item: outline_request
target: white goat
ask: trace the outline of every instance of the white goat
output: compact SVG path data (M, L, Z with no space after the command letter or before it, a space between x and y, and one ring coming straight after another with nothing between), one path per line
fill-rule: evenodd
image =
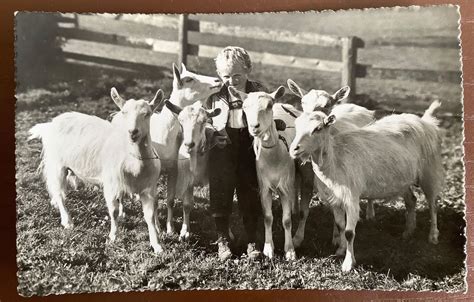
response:
M351 130L355 126L360 127L365 126L374 121L374 116L375 112L358 105L340 102L347 98L350 92L350 86L345 86L341 88L332 95L323 90L317 90L313 89L308 92L299 87L293 80L288 79L287 83L290 91L301 98L301 104L304 112L322 111L326 114L331 114L335 115L339 125L337 127L339 131Z
M421 118L412 114L389 115L365 127L344 132L328 131L337 118L319 111L310 113L305 113L296 119L296 136L290 147L290 156L304 160L311 159L317 182L318 190L334 209L336 223L341 231L340 248L346 248L346 254L342 267L342 271L349 271L355 263L353 247L356 225L359 218L359 198L390 198L403 195L407 206L407 217L405 234L411 234L414 230L416 222L416 215L415 211L416 199L409 186L419 184L424 192L429 204L431 221L429 236L429 241L435 245L438 241L438 236L436 208L436 200L441 190L443 181L443 171L440 152L440 137L437 119L432 116L434 110L440 106L440 102L434 102ZM347 222L343 219L346 213Z
M340 103L349 96L350 91L350 87L346 86L342 87L332 95L325 91L312 89L308 92L303 89L291 79L288 79L287 84L290 90L297 96L301 98L301 102L304 112L322 111L327 114L333 114L336 118L336 122L333 128L336 128L338 132L344 132L359 127L365 126L375 121L374 112L358 105L346 103ZM367 200L366 215L366 219L369 220L374 219L375 215L373 200ZM338 245L340 235L336 223L334 223L333 232L333 237L332 241L334 245Z
M205 110L199 102L182 108L166 100L164 105L172 112L177 115L177 118L182 128L182 143L179 149L178 168L178 185L176 189L177 196L182 196L186 194L190 196L189 201L190 207L187 208L183 217L183 228L189 225L189 214L194 201L193 190L194 186L204 186L208 184L208 163L209 151L212 147L206 137L206 129L209 125L207 120L221 113L221 108ZM186 228L184 232L188 232ZM189 236L189 232L185 236Z
M111 227L109 235L110 242L114 242L117 235L117 217L119 213L119 199L125 194L137 194L142 203L144 215L148 228L150 242L155 253L160 253L162 248L158 241L154 220L154 200L156 193L156 187L160 172L160 163L152 146L150 136L150 117L163 98L163 92L159 90L152 101L148 102L141 100L125 100L120 97L115 88L111 88L111 97L121 110L117 117L116 123L112 124L97 117L75 112L64 113L54 118L51 122L39 124L30 129L30 139L41 139L43 147L42 158L42 167L48 191L51 197L51 204L59 209L61 217L61 224L66 228L70 228L74 225L64 205L67 182L66 177L68 169L72 171L74 175L84 182L102 186L111 221Z
M175 113L171 112L166 106L160 113L152 114L150 130L151 139L154 147L157 151L162 164L162 172L167 174L167 221L166 225L168 234L172 234L174 230L172 222L173 218L174 197L183 198L183 224L179 235L181 239L186 239L189 235L189 214L193 206L193 191L188 189L186 182L180 179L182 175L186 175L186 172L182 173L178 173L178 151L181 144L182 136L182 130ZM181 74L174 63L173 66L173 86L169 101L175 105L182 108L200 101L205 101L211 95L219 91L221 84L220 80L216 78L197 74L187 70L183 63ZM112 123L116 122L114 117ZM176 193L178 192L183 193L183 195ZM155 226L159 229L159 225Z
M283 118L278 121L285 125L292 123L299 112L291 105L275 104L275 99L280 98L285 93L285 88L281 85L277 90L270 94L264 92L242 93L229 86L229 91L235 98L243 100L243 109L246 116L249 132L254 138L253 148L256 154L256 166L265 226L265 243L263 251L265 256L272 258L274 254L274 245L272 237L272 225L273 221L272 206L272 191L279 194L283 212L282 219L285 235L285 256L287 260L294 260L296 256L294 248L300 246L304 236L304 229L309 210L309 203L312 191L312 182L313 174L310 166L306 166L307 170L306 177L300 177L302 196L301 216L298 229L293 240L291 232L292 225L291 216L292 208L296 209L297 192L295 178L295 161L289 156L288 143L294 136L294 132L278 133L274 117ZM301 173L302 168L299 164L297 170Z

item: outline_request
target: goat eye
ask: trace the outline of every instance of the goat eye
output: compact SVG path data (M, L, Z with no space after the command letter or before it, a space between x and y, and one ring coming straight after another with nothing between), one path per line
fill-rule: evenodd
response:
M182 80L186 83L190 83L190 82L194 81L194 79L189 77L186 78Z

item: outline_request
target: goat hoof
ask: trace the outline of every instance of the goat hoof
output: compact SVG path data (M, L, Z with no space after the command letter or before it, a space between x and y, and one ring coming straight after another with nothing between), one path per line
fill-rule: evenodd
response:
M156 221L158 220L155 220L154 225L155 229L158 235L159 234L162 232L161 227L159 223L159 222Z
M274 252L272 244L266 243L265 243L263 251L263 254L270 259L272 259L274 255Z
M232 231L230 227L229 226L228 232L229 238L232 242L233 241L235 240L235 236Z
M295 248L299 248L301 246L303 239L302 237L296 236L293 239L293 244Z
M109 235L109 239L108 243L112 243L111 244L115 242L116 238L116 235Z
M162 247L160 244L156 244L158 245L152 246L152 247L154 251L155 254L159 254L163 252L163 248Z
M174 234L175 232L174 233L174 229L171 225L167 225L167 232L166 232L168 236L170 236Z
M73 228L73 222L71 221L66 221L68 222L64 222L60 223L62 224L64 228L68 230Z
M119 211L118 219L125 219L126 215L124 211L120 212Z
M375 216L374 214L370 215L371 214L366 214L365 216L365 220L369 221L373 221L375 220Z
M179 236L179 240L181 241L185 241L186 240L190 237L190 233L187 231L183 232L181 232Z
M430 243L435 245L438 244L439 240L438 242L438 236L439 232L438 231L430 233L429 238L430 239L428 239Z
M285 255L286 260L288 261L292 261L296 260L296 254L294 250L293 249L288 251L287 251Z
M342 265L342 272L349 272L352 268L353 265L351 260L345 259Z
M414 231L412 230L405 230L402 235L402 238L405 240L410 239L408 238L412 237Z
M347 249L343 247L339 247L336 251L335 256L337 257L341 257L345 256L346 250Z

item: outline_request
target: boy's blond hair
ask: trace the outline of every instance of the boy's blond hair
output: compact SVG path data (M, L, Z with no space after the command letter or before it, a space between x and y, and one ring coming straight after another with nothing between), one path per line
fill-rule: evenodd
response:
M215 60L216 69L218 70L223 67L229 67L237 64L241 65L249 74L251 72L252 66L251 60L249 55L247 51L243 48L235 46L227 46L218 54Z

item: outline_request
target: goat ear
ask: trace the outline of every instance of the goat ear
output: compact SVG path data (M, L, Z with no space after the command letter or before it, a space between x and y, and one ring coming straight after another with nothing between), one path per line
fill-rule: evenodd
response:
M115 87L114 86L111 90L111 97L117 106L121 109L122 109L124 104L125 104L126 100L123 99L118 93Z
M219 108L214 108L216 109L206 110L206 111L209 118L215 117L216 116L220 114L221 113L221 109Z
M336 119L336 117L332 114L328 116L324 119L324 126L326 127L331 125L335 123Z
M173 84L177 86L177 88L181 88L183 85L183 83L181 79L181 75L175 63L174 62L172 66L173 72Z
M350 88L349 86L345 86L341 88L340 88L337 92L333 94L333 97L336 103L348 97L351 89Z
M237 99L239 99L243 101L246 99L247 99L247 94L243 92L241 92L237 90L231 86L230 87L229 85L228 90L230 94L230 95Z
M306 93L306 91L305 91L298 86L292 79L288 79L287 82L288 87L292 93L300 97L301 99Z
M182 74L186 71L187 71L186 67L184 63L181 63L181 74Z
M162 90L160 88L156 93L154 97L151 101L148 102L149 104L152 108L152 112L156 112L155 111L161 104L164 98L164 94Z
M286 124L283 120L279 119L275 119L274 121L276 126L277 131L282 131L286 130L287 125Z
M271 94L272 98L275 100L281 97L285 94L285 88L284 86L280 86L272 93Z
M165 106L172 112L178 115L179 115L179 114L182 110L183 109L178 106L172 103L168 100L165 101Z

